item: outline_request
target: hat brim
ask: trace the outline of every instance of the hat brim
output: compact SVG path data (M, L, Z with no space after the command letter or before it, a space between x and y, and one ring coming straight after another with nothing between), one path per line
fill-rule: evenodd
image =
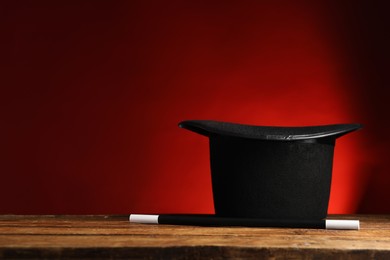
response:
M218 121L206 120L187 120L179 123L179 127L184 128L202 135L208 136L219 135L254 139L267 140L284 141L305 140L330 137L334 139L356 130L362 128L362 124L338 124L314 126L288 127L274 126L260 126L231 123Z

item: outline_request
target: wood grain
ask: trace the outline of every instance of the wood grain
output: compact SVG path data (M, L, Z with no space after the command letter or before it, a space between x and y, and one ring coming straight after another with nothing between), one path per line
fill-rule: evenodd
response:
M371 259L390 259L390 216L379 215L375 216L362 215L352 216L330 216L339 218L360 219L361 223L361 231L346 231L311 229L254 228L232 227L205 227L137 224L129 223L128 216L25 216L3 215L0 219L0 257L5 258L119 258L146 259L224 259L228 258L241 259Z

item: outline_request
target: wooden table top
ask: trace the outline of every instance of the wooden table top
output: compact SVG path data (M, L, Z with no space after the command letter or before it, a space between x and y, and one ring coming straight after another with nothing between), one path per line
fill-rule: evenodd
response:
M0 215L0 258L95 258L120 258L143 259L147 258L162 259L219 259L234 258L257 259L261 258L284 259L390 259L390 215L370 215L338 216L338 218L360 219L362 228L358 231L307 229L225 227L207 227L140 224L129 223L127 216L40 216Z

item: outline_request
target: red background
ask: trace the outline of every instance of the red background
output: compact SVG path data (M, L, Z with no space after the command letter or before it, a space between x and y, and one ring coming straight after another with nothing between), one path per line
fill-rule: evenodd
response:
M210 119L261 125L314 125L340 123L363 123L364 129L338 139L336 146L331 199L328 213L390 213L390 184L388 156L389 138L387 120L389 94L385 89L389 81L389 45L385 5L380 2L342 4L327 1L191 1L1 1L0 6L1 49L0 158L0 213L39 214L188 212L213 213L207 139L177 127L179 121L187 119Z

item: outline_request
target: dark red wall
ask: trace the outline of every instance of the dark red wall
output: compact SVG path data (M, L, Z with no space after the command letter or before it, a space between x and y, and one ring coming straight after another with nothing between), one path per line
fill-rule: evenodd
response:
M213 213L207 139L176 127L178 122L185 119L211 119L261 125L309 125L358 122L365 125L364 129L339 139L336 146L330 213L390 213L390 184L388 156L389 141L387 120L389 94L384 90L388 83L388 57L387 18L382 4L339 4L326 1L284 1L190 1L1 1L0 6L1 45L0 175L0 213L46 214L75 213L188 212Z

